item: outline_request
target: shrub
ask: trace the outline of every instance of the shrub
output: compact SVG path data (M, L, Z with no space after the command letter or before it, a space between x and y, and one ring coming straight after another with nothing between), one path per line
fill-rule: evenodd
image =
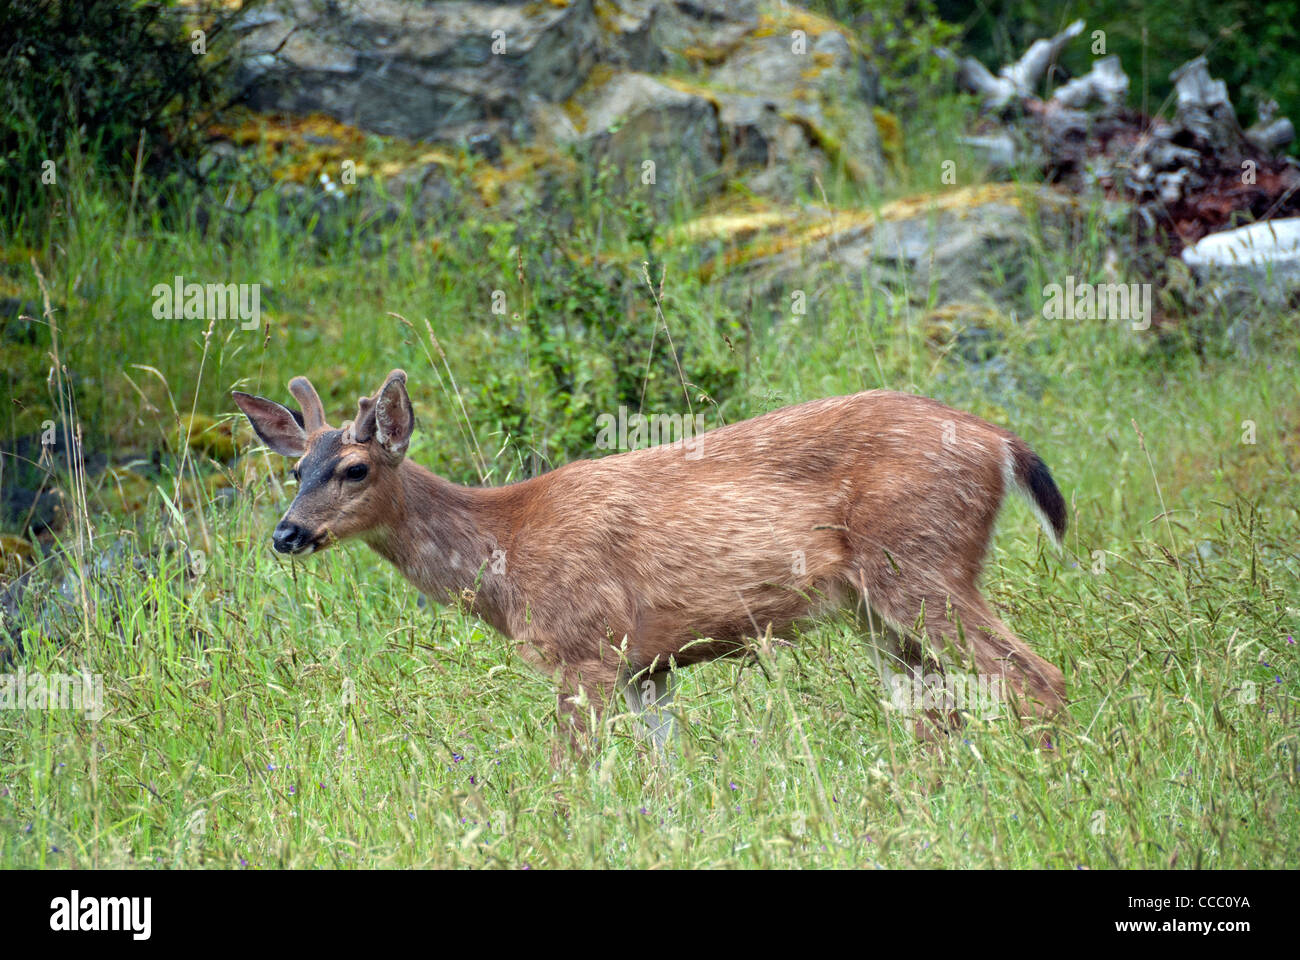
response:
M179 159L197 156L207 118L218 93L229 14L214 14L219 5L208 0L182 13L174 6L125 0L8 0L0 5L0 101L6 105L0 124L0 217L6 223L47 210L41 176L52 168L59 181L72 176L131 175L139 149L153 177L177 169ZM202 26L201 40L190 33Z

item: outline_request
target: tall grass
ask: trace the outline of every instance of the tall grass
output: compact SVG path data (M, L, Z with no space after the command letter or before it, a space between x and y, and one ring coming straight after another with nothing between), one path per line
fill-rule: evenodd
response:
M58 324L58 356L87 428L87 447L122 454L162 446L156 465L136 464L153 491L138 514L115 512L123 496L108 475L87 476L83 515L95 533L82 577L88 601L66 610L55 597L68 572L56 555L31 575L18 663L31 674L85 669L104 677L106 713L98 720L72 710L0 710L0 866L886 866L1223 867L1295 865L1297 852L1297 633L1300 517L1294 474L1300 418L1295 389L1300 332L1293 315L1267 317L1248 360L1219 338L1130 330L1126 324L1045 320L1035 298L1040 279L1101 279L1108 242L1098 217L1066 243L1040 237L1023 265L1032 281L1014 316L991 316L1001 367L961 362L951 339L927 333L925 309L842 284L801 324L754 325L731 293L699 276L695 251L662 247L649 286L641 278L644 249L617 227L623 206L609 195L567 212L580 223L602 222L590 259L627 269L629 328L672 335L688 383L699 365L734 363L738 379L711 414L728 422L803 399L876 387L918 390L992 418L1024 435L1049 463L1071 506L1065 555L1047 551L1026 508L1010 505L988 565L988 594L1018 632L1065 670L1072 708L1045 751L1033 730L974 723L935 747L916 742L906 721L888 710L858 635L836 620L756 648L754 658L688 670L678 704L685 732L667 765L646 756L627 716L612 716L589 766L550 767L554 695L498 637L454 608L422 607L414 590L358 544L295 563L268 551L268 532L292 492L283 463L255 451L236 428L242 459L212 463L186 445L188 412L229 417L232 385L282 399L288 377L307 372L338 419L394 365L407 368L420 425L410 456L461 481L516 478L529 471L483 385L508 370L535 423L522 448L574 423L522 387L536 371L521 349L551 251L520 245L521 225L466 218L431 235L402 222L313 242L268 198L246 215L207 221L141 204L131 225L113 193L86 188L36 256ZM152 318L150 289L179 273L194 279L268 284L267 323L258 331ZM9 257L3 279L30 298L41 292L30 263ZM43 379L10 377L13 394L34 410L49 402ZM507 290L510 314L491 313L491 291ZM16 403L7 432L35 429ZM601 352L566 344L580 363Z

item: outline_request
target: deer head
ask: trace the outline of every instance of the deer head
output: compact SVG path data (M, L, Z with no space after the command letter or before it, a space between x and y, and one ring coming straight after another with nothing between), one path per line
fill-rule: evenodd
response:
M394 369L373 396L359 397L357 417L337 428L328 425L318 393L305 377L294 377L288 387L303 409L301 413L268 399L236 391L231 394L264 443L277 454L298 458L292 470L299 486L295 498L273 531L273 547L282 554L305 555L337 542L384 526L403 494L397 475L414 428L413 410L406 388L406 372Z

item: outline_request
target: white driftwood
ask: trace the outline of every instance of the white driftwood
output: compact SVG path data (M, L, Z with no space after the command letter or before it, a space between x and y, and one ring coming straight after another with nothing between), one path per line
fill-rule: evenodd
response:
M1055 91L1051 100L1065 108L1080 110L1095 103L1099 104L1106 113L1115 113L1123 106L1129 87L1129 79L1122 69L1118 55L1110 55L1097 61L1090 72L1066 83Z
M1174 83L1177 99L1175 124L1205 139L1215 151L1223 151L1230 157L1239 151L1242 138L1235 111L1228 96L1226 82L1210 77L1206 60L1203 56L1195 58L1171 73L1170 78Z
M1243 228L1208 235L1182 252L1182 258L1197 278L1204 298L1233 319L1224 334L1241 355L1252 355L1252 332L1257 325L1260 304L1274 308L1285 307L1300 290L1300 217L1253 224Z
M1026 52L1015 64L1007 65L1001 68L1000 75L1010 81L1018 94L1023 97L1032 96L1037 85L1068 42L1082 33L1085 27L1084 20L1076 20L1063 31L1049 40L1041 39L1034 41Z
M996 76L972 56L956 59L958 69L957 80L962 87L981 96L987 110L999 110L1014 99L1031 97L1051 63L1055 61L1066 44L1084 30L1085 24L1081 19L1071 24L1063 31L1050 39L1037 39L1021 58L1013 64L1004 65ZM948 56L944 51L941 56Z
M956 61L957 67L957 83L961 88L980 95L987 110L1000 110L1018 94L1014 84L1006 78L993 75L986 67L973 57L954 58L945 50L939 50L939 57Z

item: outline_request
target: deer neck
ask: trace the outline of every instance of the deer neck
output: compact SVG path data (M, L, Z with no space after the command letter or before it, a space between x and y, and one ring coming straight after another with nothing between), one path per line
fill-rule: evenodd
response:
M379 554L393 563L412 584L436 601L468 603L476 613L504 632L509 597L508 562L493 501L493 489L459 486L406 459L399 466L391 520L367 534L364 539Z

